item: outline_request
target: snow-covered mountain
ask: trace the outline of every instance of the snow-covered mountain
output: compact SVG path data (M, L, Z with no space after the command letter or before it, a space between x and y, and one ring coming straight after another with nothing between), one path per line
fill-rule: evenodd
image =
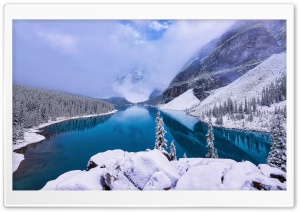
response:
M229 159L191 158L182 158L178 160L169 161L166 156L157 150L133 153L120 150L102 152L92 156L85 171L78 170L70 171L61 175L56 179L48 182L41 190L286 190L286 173L276 168L271 167L265 164L261 164L257 166L248 161L243 162L239 162Z
M208 116L204 116L203 114L216 106L223 105L223 103L228 101L228 97L235 102L236 101L237 105L244 104L245 98L249 100L253 98L257 99L257 98L261 99L262 92L263 88L269 85L277 79L286 75L286 53L281 53L277 54L274 54L259 65L252 69L242 76L228 85L211 91L207 97L201 101L197 100L191 88L187 91L161 107L161 109L178 110L187 110L190 115L197 117L203 121L208 122ZM254 115L251 121L248 121L250 114L244 114L244 119L232 119L232 115L226 114L223 118L223 123L221 127L241 129L263 131L269 131L270 124L276 109L284 110L286 106L286 101L280 101L282 102L274 103L270 106L258 106L256 115ZM216 117L211 117L213 124L216 125Z
M152 89L147 82L148 78L147 74L146 69L141 66L136 66L135 68L130 71L125 73L125 74L117 76L113 81L112 84L112 88L117 95L118 96L123 97L128 101L134 103L142 102L147 100Z
M168 103L161 106L160 109L165 110L185 110L194 106L200 103L200 100L196 97L195 97L193 93L193 89L190 89L188 90Z
M142 83L145 78L145 69L140 66L136 66L133 70L125 74L126 75L116 77L115 81L117 85L121 85L128 82L134 84L138 83Z
M167 103L180 95L189 89L194 88L194 95L200 100L205 99L211 91L227 85L240 77L261 63L269 57L274 54L286 51L286 22L278 20L254 20L252 21L238 21L226 32L218 38L204 46L200 49L198 54L187 63L172 81L167 89L163 93L162 103Z
M263 87L265 87L278 78L286 75L286 53L281 53L279 54L274 54L259 65L251 70L247 72L247 73L228 85L217 89L212 91L207 98L200 102L192 108L190 113L193 115L200 116L202 112L210 108L212 109L214 106L227 101L229 97L233 100L236 100L238 104L242 102L243 104L245 97L249 100L254 97L257 98L257 97L261 98Z

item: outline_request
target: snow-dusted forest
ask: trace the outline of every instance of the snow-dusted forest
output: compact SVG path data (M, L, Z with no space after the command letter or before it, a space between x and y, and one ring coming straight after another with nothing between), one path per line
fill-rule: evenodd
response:
M72 117L85 115L98 114L109 112L114 110L114 106L111 104L100 100L67 93L54 91L35 88L14 84L13 87L13 143L17 143L17 140L22 140L24 137L24 129L31 128L40 124L55 120L59 117Z
M237 103L237 100L232 100L229 96L227 101L221 102L217 105L215 103L214 107L202 112L201 117L202 120L206 120L213 116L216 125L222 126L225 118L229 122L239 122L242 124L235 124L238 126L245 127L245 124L251 124L256 118L261 124L261 129L266 131L270 131L270 125L262 121L267 116L272 116L272 114L282 114L286 119L286 106L278 103L282 102L286 100L286 76L280 78L275 80L268 85L262 89L261 95L257 96L257 98L253 97L249 99L245 96L244 102ZM193 112L193 108L191 108L186 112ZM265 110L265 106L269 107L269 109ZM269 122L269 118L267 117L267 118ZM274 105L277 104L278 106Z

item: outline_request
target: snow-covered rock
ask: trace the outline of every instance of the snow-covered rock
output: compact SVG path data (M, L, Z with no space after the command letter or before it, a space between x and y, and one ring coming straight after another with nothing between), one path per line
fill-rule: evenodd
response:
M88 165L92 162L98 165L90 168L89 171L83 171L77 170L68 172L47 183L42 190L286 190L285 173L278 169L261 163L258 167L248 161L238 162L228 159L190 158L180 158L179 160L169 161L164 154L157 150L150 150L142 152L131 153L120 150L114 150L96 154L90 158ZM283 176L284 180L279 176Z
M129 153L122 150L108 150L108 151L101 153L99 153L91 157L88 163L88 167L91 163L97 164L95 165L100 166L104 165L104 161L107 164L110 160L114 162L117 158L118 159L122 157L124 157Z
M101 176L103 171L104 170L98 169L92 169L89 171L82 171L77 174L67 178L56 185L56 190L103 190L103 186L101 185L99 176Z
M139 189L143 190L145 186L150 179L153 174L158 171L163 171L164 174L169 178L171 182L173 187L175 186L177 181L180 177L176 170L171 164L164 154L157 150L153 150L146 152L139 152L129 157L125 164L125 174Z
M169 190L171 188L171 184L172 184L169 178L165 175L163 171L158 171L153 174L150 179L147 183L144 188L144 190Z
M71 178L76 175L82 172L79 170L72 170L74 171L70 171L65 173L61 175L56 179L48 182L46 184L42 189L43 190L57 190L57 185L67 179Z
M193 106L200 103L200 100L196 97L195 97L193 93L193 89L190 89L183 93L179 96L175 98L171 101L161 106L160 109L165 110L185 110L192 107Z
M220 190L222 187L222 178L224 171L225 170L229 168L229 166L223 163L216 162L206 165L202 165L196 166L187 171L183 176L179 179L175 188L177 190Z
M265 177L277 178L281 179L285 181L286 179L286 173L283 171L277 168L269 166L270 165L264 164L259 164L258 167L263 175L267 176Z

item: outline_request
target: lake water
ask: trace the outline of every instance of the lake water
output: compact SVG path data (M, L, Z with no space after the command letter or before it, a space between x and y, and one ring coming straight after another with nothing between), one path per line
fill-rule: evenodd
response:
M55 124L44 128L42 134L48 138L41 142L29 145L20 150L25 156L18 169L13 175L13 190L36 190L40 189L50 180L56 179L60 175L71 170L82 170L86 169L87 163L92 155L108 150L119 149L131 152L143 151L148 148L153 149L155 141L155 119L158 109L150 107L131 106L127 107L118 107L118 112L114 114L105 116L77 119L67 121ZM215 137L215 146L218 151L219 158L230 158L237 161L248 160L255 164L265 163L270 147L270 135L266 133L225 129L219 128L214 128L213 130ZM169 147L172 140L174 140L177 152L177 158L181 158L185 152L188 157L205 157L208 150L206 146L206 140L207 126L193 117L187 115L181 111L162 111L161 114L165 123L166 137Z

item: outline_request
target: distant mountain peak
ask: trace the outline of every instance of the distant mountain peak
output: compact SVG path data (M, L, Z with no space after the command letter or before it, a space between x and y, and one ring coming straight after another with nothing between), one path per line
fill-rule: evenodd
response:
M116 83L120 85L125 83L125 82L134 84L142 82L145 78L145 70L142 66L138 65L132 70L125 74L126 75L116 77Z

